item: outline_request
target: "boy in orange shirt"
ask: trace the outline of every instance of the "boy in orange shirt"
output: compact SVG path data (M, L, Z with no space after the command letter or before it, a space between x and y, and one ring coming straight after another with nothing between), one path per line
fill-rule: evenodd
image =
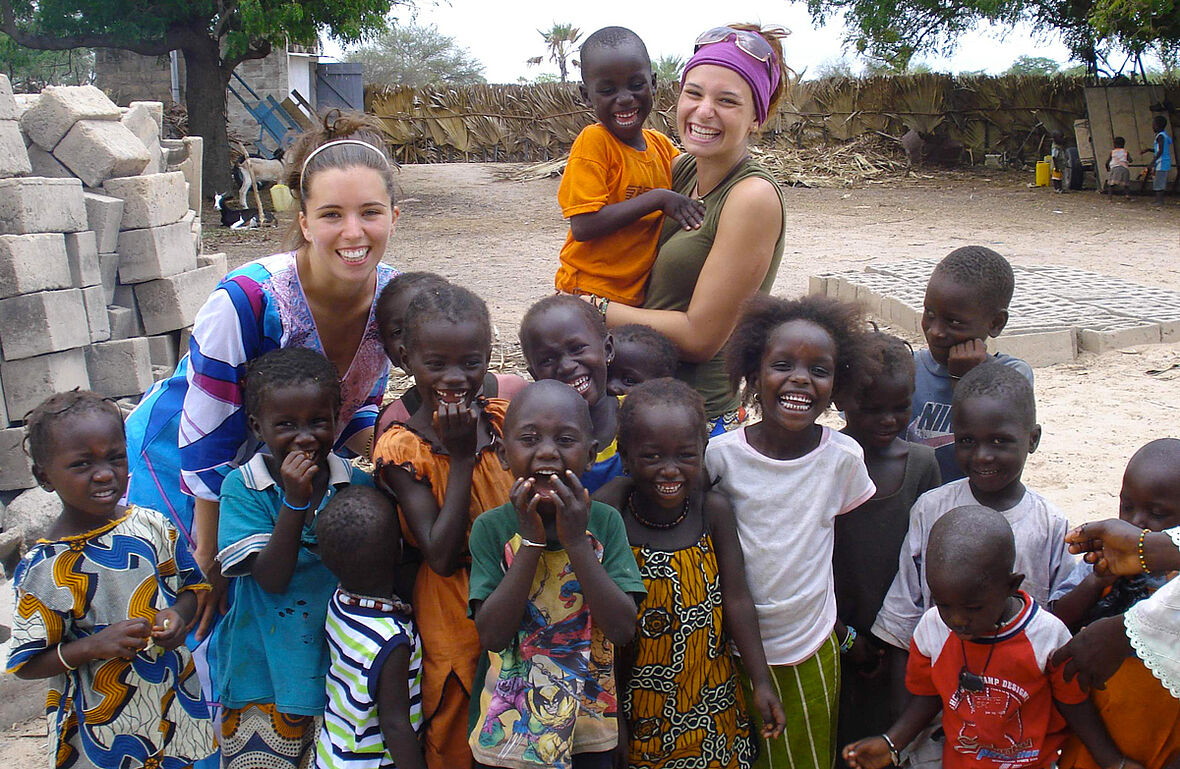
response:
M704 204L670 190L672 161L679 153L670 140L660 132L642 128L651 109L655 81L646 47L633 31L620 27L606 27L590 35L580 49L583 82L580 90L593 109L598 122L585 128L574 142L557 196L564 216L570 220L570 232L560 253L561 264L554 280L557 291L590 295L635 306L642 303L648 274L656 255L663 214L671 216L686 229L697 229L703 220Z

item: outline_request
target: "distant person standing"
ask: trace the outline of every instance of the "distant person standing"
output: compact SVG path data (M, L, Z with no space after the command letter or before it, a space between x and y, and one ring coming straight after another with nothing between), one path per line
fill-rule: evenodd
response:
M1167 132L1167 118L1162 115L1158 115L1153 118L1152 127L1156 133L1152 148L1148 150L1154 153L1152 161L1153 177L1153 188L1155 195L1154 205L1162 207L1164 194L1169 174L1172 167L1173 139Z

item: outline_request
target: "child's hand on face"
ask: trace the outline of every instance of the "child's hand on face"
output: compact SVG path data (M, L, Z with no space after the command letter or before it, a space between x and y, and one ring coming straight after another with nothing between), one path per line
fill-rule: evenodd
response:
M517 478L510 491L510 499L517 513L518 521L518 529L521 537L530 541L540 543L546 541L546 536L544 524L537 510L538 505L542 498L535 493L535 481L531 478Z
M587 542L586 535L586 527L588 523L590 504L590 493L584 488L576 474L567 469L563 477L554 475L552 485L556 496L553 500L559 540L563 547L568 550Z
M891 764L892 760L888 744L880 735L860 740L845 747L842 752L844 760L855 769L880 769Z
M283 482L283 494L287 502L294 507L304 507L309 503L313 490L313 479L319 469L311 454L301 451L291 451L284 458L280 468L280 475Z
M478 414L475 408L465 403L448 404L440 402L434 418L435 429L443 446L451 457L473 457L476 451Z
M670 190L663 190L663 200L661 204L661 208L665 215L672 218L685 230L692 230L699 229L703 221L705 210L704 204L700 201Z
M784 711L781 702L773 690L768 687L754 688L753 695L754 703L762 721L761 736L765 739L777 738L783 733L786 724Z
M179 613L172 608L168 608L157 612L152 624L151 635L157 645L167 651L172 650L183 644L187 629L183 620Z
M985 340L976 338L955 345L948 350L947 367L949 374L953 377L960 378L987 359L988 354Z
M88 656L92 659L99 660L119 658L130 660L140 651L144 649L151 634L151 625L146 619L136 618L112 624L89 638Z

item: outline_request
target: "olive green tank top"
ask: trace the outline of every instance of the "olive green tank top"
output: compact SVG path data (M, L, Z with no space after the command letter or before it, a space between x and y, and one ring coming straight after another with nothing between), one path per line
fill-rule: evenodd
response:
M704 197L706 209L705 218L699 230L685 231L672 217L665 217L658 254L650 274L644 307L653 309L686 311L693 295L700 273L712 247L719 219L728 194L737 183L749 177L762 177L774 185L784 212L784 221L767 273L758 290L763 293L769 292L775 280L781 260L786 232L785 203L781 189L770 174L751 158L747 157L735 167L721 183ZM704 363L680 362L676 377L697 390L704 397L707 416L712 418L736 409L739 404L738 394L730 388L725 370L723 351ZM673 170L672 190L690 196L696 183L696 159L686 154ZM731 309L735 315L740 311L738 306Z

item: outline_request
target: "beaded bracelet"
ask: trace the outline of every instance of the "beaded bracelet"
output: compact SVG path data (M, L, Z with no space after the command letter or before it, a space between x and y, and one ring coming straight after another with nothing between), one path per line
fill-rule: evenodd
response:
M56 644L56 652L60 662L68 671L76 671L78 666L69 664L65 659L62 650L63 643Z
M280 501L281 505L293 511L301 512L309 510L311 506L311 502L310 498L303 506L296 506L291 504L286 498L285 494L280 494Z
M850 652L858 636L856 629L850 625L846 625L847 634L845 638L839 645L840 652L843 654Z
M1138 557L1142 572L1145 574L1150 574L1151 572L1147 565L1144 549L1145 537L1149 532L1149 529L1143 528L1138 539L1137 551Z

